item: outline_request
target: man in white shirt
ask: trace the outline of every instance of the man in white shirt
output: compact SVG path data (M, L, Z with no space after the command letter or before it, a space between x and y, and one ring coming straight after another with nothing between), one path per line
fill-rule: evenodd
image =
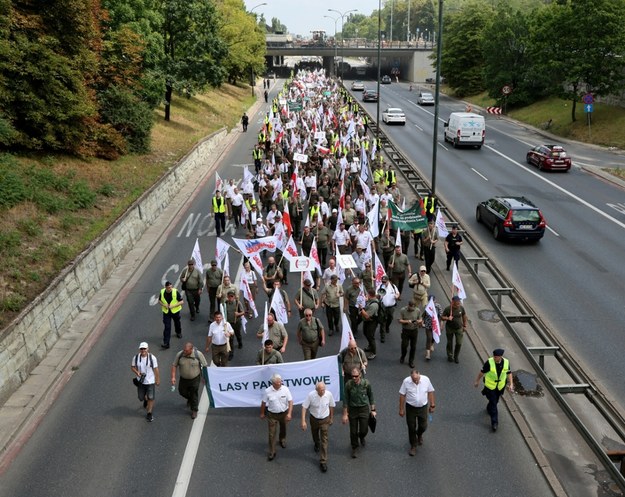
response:
M428 413L433 413L435 409L435 404L434 389L428 377L420 374L417 370L413 369L409 377L404 379L399 391L399 413L400 417L406 417L411 448L409 452L410 456L416 456L416 447L423 444L423 433L427 430L428 417Z
M351 238L347 230L345 230L345 224L340 222L339 227L335 232L332 239L334 246L334 254L347 254L349 251L349 247L351 242Z
M229 339L234 333L234 332L230 324L225 321L221 312L217 310L214 314L214 319L210 326L206 341L205 352L209 352L212 346L212 359L217 367L223 367L227 366L229 353L227 349L229 343Z
M360 224L358 233L356 235L357 246L365 250L366 250L373 240L373 237L370 232L366 229L364 224Z
M160 376L156 357L150 353L147 342L141 342L139 346L139 353L134 356L131 365L131 369L137 377L135 383L137 387L138 397L147 411L146 418L148 422L152 422L154 418L152 413L155 399L155 387L160 385Z
M236 186L233 179L229 179L228 183L224 188L224 196L226 200L226 206L228 210L227 214L229 219L232 219L233 214L232 207L232 202L231 204L233 193L234 195L234 190Z
M286 423L290 421L292 416L293 400L290 390L286 386L282 385L282 377L277 373L272 375L271 380L272 385L263 391L260 412L260 418L268 420L269 438L269 449L268 460L272 461L276 455L275 447L277 426L280 425L279 441L282 448L286 448Z
M307 428L306 417L306 411L309 410L309 418L314 445L315 452L320 452L320 468L322 472L327 472L328 430L333 421L335 402L332 393L326 390L326 386L324 382L318 382L314 390L310 392L302 404L301 421L301 427L304 432Z
M234 187L231 199L232 213L233 218L234 216L235 224L236 228L238 228L240 224L241 219L242 205L244 201L243 195L239 191L237 187Z

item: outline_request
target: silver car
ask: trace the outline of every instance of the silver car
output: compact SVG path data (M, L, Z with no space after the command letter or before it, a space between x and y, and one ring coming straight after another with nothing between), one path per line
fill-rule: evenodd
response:
M419 94L417 100L418 105L433 105L435 104L435 100L433 95L429 92L419 92Z
M351 88L352 91L364 91L365 87L364 83L362 81L358 80L352 83Z

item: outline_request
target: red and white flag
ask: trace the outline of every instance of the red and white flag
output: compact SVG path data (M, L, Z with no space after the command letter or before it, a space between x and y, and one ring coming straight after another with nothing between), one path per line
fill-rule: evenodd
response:
M216 240L216 244L215 257L219 267L226 256L228 251L232 246L218 237Z
M294 257L298 257L298 253L297 248L292 236L290 236L283 251L284 258L288 260L289 261Z
M438 232L439 237L441 238L445 238L448 236L449 232L446 227L446 225L442 215L439 208L437 211L436 218L436 222L435 222Z
M249 283L245 278L241 278L240 282L239 287L243 296L248 303L249 306L253 313L255 319L258 315L258 314L250 287L249 288Z
M225 255L224 260L223 270L224 276L230 276L230 266L229 255L227 251L226 251Z
M452 283L456 290L458 297L463 300L466 298L466 294L464 288L457 266L457 264L454 260L452 275Z
M386 272L383 265L379 259L377 253L374 253L375 261L375 285L377 290L382 283L382 279L386 274Z
M426 313L430 316L432 323L432 332L435 343L440 343L441 330L437 312L434 302L434 298L430 298L430 299L425 309Z
M315 266L319 271L321 274L321 269L320 260L318 252L316 240L313 240L311 247L310 254L310 258L311 258L315 261Z
M287 236L291 236L292 232L292 227L288 202L284 202L284 209L282 215L282 221L286 230Z
M273 309L276 315L277 321L278 321L284 324L288 323L288 311L280 290L276 289L273 294L270 309Z
M196 265L194 266L197 268L203 273L204 271L202 258L199 245L199 241L196 237L196 241L193 250L192 257L195 261Z
M213 195L215 195L216 191L221 191L223 187L223 181L220 176L219 173L216 172L216 178L215 187L213 191Z

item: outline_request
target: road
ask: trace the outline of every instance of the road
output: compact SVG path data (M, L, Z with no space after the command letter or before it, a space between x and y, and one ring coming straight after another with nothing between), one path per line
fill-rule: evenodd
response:
M619 317L625 309L623 295L625 271L621 256L625 247L625 193L621 187L598 178L579 166L614 167L623 166L623 156L606 150L571 142L564 144L575 165L569 173L541 172L525 163L525 155L530 146L551 140L520 123L487 115L486 145L481 149L455 149L444 143L442 122L453 111L464 111L464 104L442 96L440 111L438 160L437 165L437 193L460 219L465 229L484 246L488 254L531 303L538 315L554 329L564 344L615 398L624 398L625 386L614 373L622 369L621 351L625 349L625 322ZM477 203L496 195L524 195L539 206L546 218L549 229L540 244L528 245L496 242L486 228L475 221L475 211ZM387 106L402 106L409 120L405 127L382 126L391 138L417 166L424 176L431 180L431 163L433 107L420 108L416 103L416 89L411 93L403 83L381 86L381 111ZM375 104L364 104L368 111L375 115Z
M212 176L203 179L195 197L171 225L162 225L162 237L154 240L154 248L129 286L117 294L118 310L111 314L104 333L83 361L32 436L2 478L0 497L30 497L169 496L188 483L186 495L245 496L256 494L317 496L321 492L337 495L462 495L467 497L506 494L514 496L544 497L552 493L507 411L502 408L499 432L492 434L484 409L486 401L471 384L482 363L467 343L458 365L448 363L441 345L430 362L421 361L424 336L420 337L417 365L431 379L437 394L437 411L416 457L409 457L405 422L397 415L399 385L410 369L399 363L399 329L396 323L367 373L375 391L380 426L356 461L350 458L348 429L337 421L330 429L329 472L321 475L309 435L298 430L299 406L289 427L287 449L280 449L276 461L266 461L266 424L258 418L258 409L209 410L195 457L190 460L191 478L176 483L193 424L201 421L205 413L192 422L177 392L171 392L167 383L169 365L182 342L173 338L171 350L158 350L162 327L159 308L150 304L166 279L175 279L191 252L198 235L205 263L211 258L216 244L211 222L204 231L186 229L190 216L207 216L214 181ZM158 390L153 423L147 423L131 383L130 362L140 341L148 340L160 363L163 383ZM251 119L250 133L242 134L218 166L222 178L240 177L241 165L249 162L257 124L261 122L264 106ZM191 322L183 309L183 335L197 344L204 344L206 332L207 300L202 301L201 319ZM252 334L261 322L257 319L244 338L244 349L236 350L232 366L252 364L260 343ZM287 325L292 340L284 357L289 362L303 357L294 339L295 319ZM323 356L338 352L339 337L333 336L323 351ZM287 291L292 297L296 289L293 277ZM441 296L445 294L436 284L433 290ZM233 269L239 261L232 253ZM256 303L262 310L264 297Z

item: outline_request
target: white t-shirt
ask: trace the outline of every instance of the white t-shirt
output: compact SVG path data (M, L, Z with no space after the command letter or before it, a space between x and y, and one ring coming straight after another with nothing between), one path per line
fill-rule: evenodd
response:
M225 345L233 331L229 323L228 324L224 319L219 323L215 322L217 321L212 322L209 328L208 336L212 338L212 345Z
M282 385L277 391L272 385L264 390L262 397L262 403L263 401L269 411L276 414L287 411L289 406L289 402L293 400L290 390L286 386Z
M155 382L154 368L158 368L158 363L156 357L149 353L144 358L140 354L134 355L131 366L135 367L139 370L140 374L145 374L145 378L143 384L147 385L154 384Z
M333 239L337 245L342 246L347 245L347 243L350 238L349 234L347 230L340 230L340 229L334 232Z
M234 192L231 198L231 202L233 206L241 206L244 201L243 196L241 193L238 193L234 194Z

